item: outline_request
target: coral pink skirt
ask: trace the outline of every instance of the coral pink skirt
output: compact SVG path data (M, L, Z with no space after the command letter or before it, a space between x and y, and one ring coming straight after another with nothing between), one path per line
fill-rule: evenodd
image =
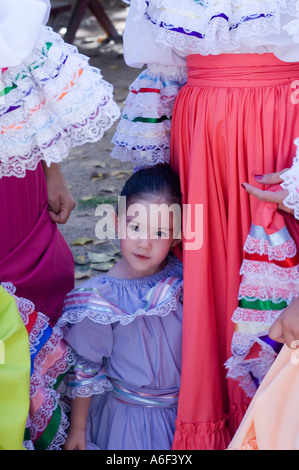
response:
M187 57L188 81L178 95L173 112L171 165L180 174L184 204L201 204L203 209L202 247L183 244L184 281L183 368L174 449L223 449L227 447L241 420L251 400L235 380L227 379L224 364L231 355L231 344L234 327L231 318L238 304L238 293L240 285L240 269L243 258L243 247L252 223L259 223L258 201L249 196L241 186L242 181L257 185L253 175L279 171L291 165L295 152L294 139L299 136L299 105L294 102L292 83L299 78L299 64L282 62L271 54L230 54L204 57L196 55ZM291 237L299 246L299 226L295 219L286 215L284 219ZM269 212L271 221L276 208L271 205ZM270 227L270 232L280 229L284 223L279 220L280 227Z

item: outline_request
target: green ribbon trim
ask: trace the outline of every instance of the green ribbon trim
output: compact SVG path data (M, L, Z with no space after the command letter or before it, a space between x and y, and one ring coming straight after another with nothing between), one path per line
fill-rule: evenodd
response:
M24 441L30 441L31 439L30 429L28 428L26 428L24 434Z
M68 371L63 374L59 375L54 385L53 384L53 389L56 390L64 378L68 373L70 371Z
M159 118L149 118L137 117L132 120L131 121L131 122L135 122L152 123L160 123L164 121L170 119L165 115ZM122 118L129 120L128 116L126 114L122 116L124 117Z
M1 89L0 96L1 97L7 95L9 92L18 87L17 86L17 85L13 83L11 87L5 87L2 91Z
M287 302L283 300L282 300L278 303L274 303L272 300L264 301L258 299L254 301L247 300L242 298L239 302L239 307L242 308L248 309L263 310L279 310L283 309L287 307Z
M30 71L35 70L44 65L45 63L45 61L38 65L34 65L34 63L30 64L30 66L28 68ZM50 48L51 48L53 44L51 42L47 42L43 48L42 51L43 55L46 56L45 51L46 48L48 52ZM23 76L22 78L24 78Z
M39 438L34 444L34 448L37 450L46 450L49 446L50 444L53 440L59 428L61 420L61 409L59 405L54 411L51 419L48 425L43 433Z
M45 45L48 52L51 47L52 47L53 43L49 42L46 42ZM44 52L44 47L43 50Z
M60 424L61 418L61 410L59 406L54 412L50 422L47 427L43 434L34 445L35 449L40 450L46 450L49 445L52 441L56 434ZM68 372L60 375L57 379L53 387L54 390L56 390ZM30 441L31 437L30 428L26 428L24 435L24 441Z
M4 88L0 93L0 97L7 95L10 92L14 89L18 87L17 86L15 83L12 83L12 86ZM34 65L34 62L28 66L29 71L35 70L44 65L45 61L42 62L42 63L38 65ZM49 51L53 44L51 42L47 42L44 47L43 46L42 52L44 56L46 55L45 50ZM25 74L21 75L20 73L16 76L15 80L17 81L17 80L26 78L28 75L29 74Z

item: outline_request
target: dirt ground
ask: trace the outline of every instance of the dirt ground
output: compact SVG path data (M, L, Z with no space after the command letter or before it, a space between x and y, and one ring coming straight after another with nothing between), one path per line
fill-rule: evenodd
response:
M120 256L118 240L100 240L96 238L95 230L99 217L95 215L95 209L100 204L106 203L116 205L118 195L126 180L132 172L133 166L129 163L123 163L109 156L113 147L111 140L116 128L117 122L98 143L85 145L72 149L68 158L61 164L63 172L77 204L66 224L59 227L73 254L75 261L76 286L89 278L106 272ZM126 66L123 57L123 51L122 40L118 42L107 40L107 36L93 15L87 10L86 14L77 33L73 44L78 47L80 52L90 57L90 64L101 69L103 78L114 86L114 98L122 110L127 95L130 83L134 80L140 71ZM128 10L125 4L120 0L101 0L102 4L118 32L122 35ZM67 25L70 13L59 14L52 28L63 36L64 29Z

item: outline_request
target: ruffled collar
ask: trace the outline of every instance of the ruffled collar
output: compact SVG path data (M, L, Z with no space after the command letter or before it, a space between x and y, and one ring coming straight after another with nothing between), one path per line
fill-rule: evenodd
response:
M288 14L294 19L284 26L295 42L299 42L299 0L224 0L220 1L204 0L131 0L131 3L139 14L144 16L150 25L156 41L163 43L173 48L179 53L186 55L194 53L207 54L233 51L239 46L241 38L250 34L262 36L280 32L282 27L281 14Z
M164 316L175 310L182 296L183 287L182 272L182 265L175 256L169 256L167 266L161 271L148 277L133 279L120 279L107 275L98 277L88 281L73 290L65 299L62 316L58 323L61 328L80 322L86 318L101 324L110 324L118 322L125 326L141 315L151 316L155 315Z
M137 286L141 286L145 285L150 286L154 286L158 282L168 277L175 275L181 278L182 267L181 263L175 255L169 255L167 263L165 267L160 271L152 275L148 276L130 279L123 279L114 277L107 274L100 277L104 281L106 280L113 284L121 286L127 285L129 286L133 284Z

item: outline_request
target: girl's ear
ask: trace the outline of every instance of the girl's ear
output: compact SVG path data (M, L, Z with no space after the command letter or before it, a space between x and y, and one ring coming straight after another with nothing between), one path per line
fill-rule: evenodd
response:
M172 248L178 245L182 240L180 239L175 239L174 241L173 239Z

